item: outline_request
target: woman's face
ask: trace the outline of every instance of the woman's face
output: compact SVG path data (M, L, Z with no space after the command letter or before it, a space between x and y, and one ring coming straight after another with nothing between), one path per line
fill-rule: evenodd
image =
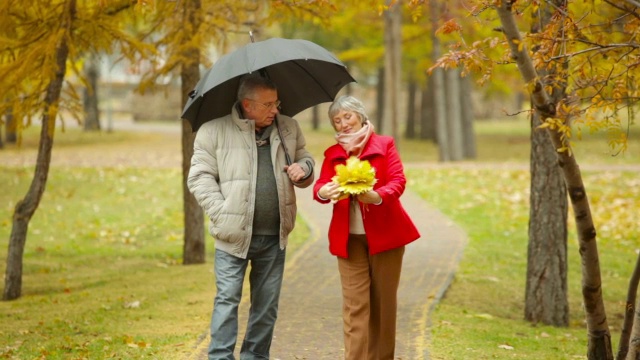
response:
M352 111L340 110L331 120L336 132L341 133L352 133L357 131L361 129L363 125L361 120L358 114Z

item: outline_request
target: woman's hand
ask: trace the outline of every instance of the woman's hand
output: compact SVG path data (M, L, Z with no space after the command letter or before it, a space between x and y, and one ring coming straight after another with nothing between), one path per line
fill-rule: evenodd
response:
M362 194L357 195L357 200L365 204L380 204L382 200L381 196L375 191L371 190L367 192Z
M318 194L321 198L330 200L335 203L336 202L349 196L342 193L339 189L339 185L333 182L329 182L324 185L319 189Z

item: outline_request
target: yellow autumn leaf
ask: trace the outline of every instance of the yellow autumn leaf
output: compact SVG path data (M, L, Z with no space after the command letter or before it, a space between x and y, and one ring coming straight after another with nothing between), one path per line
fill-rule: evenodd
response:
M336 174L332 179L335 183L339 184L339 190L346 194L355 195L365 193L373 189L373 186L377 181L375 177L375 170L367 160L360 160L356 157L353 156L346 160L346 164L342 164L335 166Z

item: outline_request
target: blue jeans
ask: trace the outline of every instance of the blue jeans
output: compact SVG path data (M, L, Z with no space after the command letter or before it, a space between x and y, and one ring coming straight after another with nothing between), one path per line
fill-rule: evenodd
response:
M219 250L215 250L215 262L214 267L217 292L215 297L211 323L211 340L208 354L209 360L234 360L234 350L236 345L238 329L238 310L241 299L243 283L248 264L251 263L250 278L250 306L247 328L240 354L240 360L269 359L269 353L278 310L278 304L283 277L286 251L279 248L279 236L263 236L257 235L252 237L247 258L242 259Z

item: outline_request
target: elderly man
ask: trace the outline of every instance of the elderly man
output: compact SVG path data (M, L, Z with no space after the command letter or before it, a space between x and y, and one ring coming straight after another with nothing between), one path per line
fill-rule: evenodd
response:
M211 340L209 348L209 359L233 359L238 329L238 310L247 266L251 262L250 281L251 304L246 333L240 352L240 359L268 359L278 308L288 236L294 227L296 216L296 199L294 186L304 188L313 183L314 160L305 148L305 139L296 120L280 114L277 88L272 81L253 73L241 79L236 102L227 116L209 121L200 128L196 136L188 181L189 188L210 219L210 233L215 239L215 261L214 268L217 288L211 322ZM293 163L287 165L285 149Z

